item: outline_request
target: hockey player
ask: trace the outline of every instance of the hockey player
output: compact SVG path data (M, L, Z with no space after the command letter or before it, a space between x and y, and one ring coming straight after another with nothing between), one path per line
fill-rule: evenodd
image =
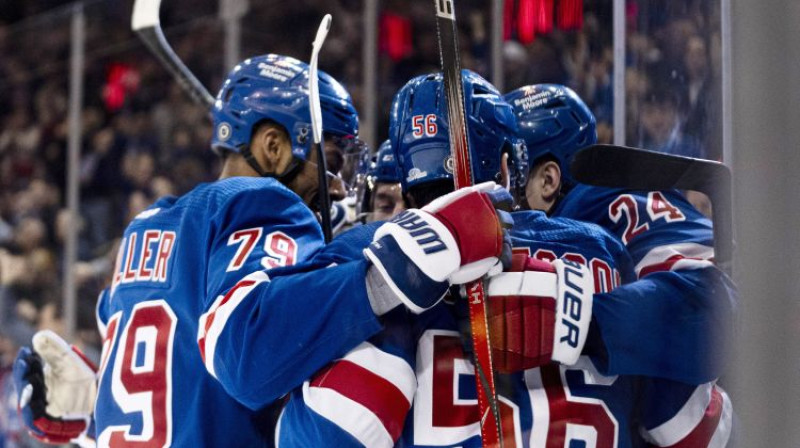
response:
M514 108L533 168L522 205L547 212L550 216L565 217L598 224L612 233L624 244L633 262L637 281L624 285L595 301L593 333L588 342L594 345L594 361L605 374L639 375L668 379L656 385L669 389L675 402L685 401L684 408L692 412L693 418L672 418L650 435L657 446L673 445L683 435L701 445L722 446L725 434L729 433L731 406L725 392L714 384L720 373L736 310L737 292L731 282L713 263L713 234L710 221L692 207L679 191L646 192L602 188L576 184L570 175L567 162L578 149L596 143L595 118L577 95L565 86L542 84L520 88L504 96ZM719 424L710 425L715 418Z
M371 148L355 136L338 137L331 135L327 135L326 140L332 140L340 150L334 152L326 151L326 160L328 171L337 176L333 179L336 187L344 193L343 198L331 204L331 229L334 236L347 230L358 223L357 188L361 158L362 154L368 154Z
M386 140L381 144L373 161L370 162L365 176L363 197L360 201L362 205L362 213L366 213L366 222L385 221L405 210L405 203L402 196L400 180L401 180L401 173L393 152L390 141Z
M584 318L591 314L591 290L595 290L595 305L607 299L618 282L635 278L624 245L599 227L561 218L549 219L540 211L515 212L515 227L512 233L515 247L535 258L522 256L517 268L526 267L528 272L514 272L491 278L488 286L493 347L496 367L508 373L496 378L506 446L563 447L574 443L602 447L683 446L722 446L730 428L730 407L723 412L724 396L720 390L712 406L696 404L709 397L676 395L671 383L650 378L601 374L595 360L604 360L604 356L581 356L580 346L573 350L553 342L561 335L555 310L572 296L582 300ZM310 379L291 396L280 422L279 447L314 446L325 441L334 446L480 446L480 417L475 397L473 369L462 336L466 318L463 300L440 304L414 319L405 314L388 315L384 331ZM442 118L441 79L421 77L410 81L394 100L391 135L404 173L403 184L411 202L421 203L453 183L446 165L449 157L446 122ZM491 94L496 91L486 82L467 72L464 86L473 159L482 161L473 174L492 177L502 175L503 148L513 147L512 120L497 121L506 115L508 105ZM438 132L414 138L415 117L432 116ZM326 248L343 252L359 245L353 231ZM583 320L575 328L585 335L589 325ZM583 294L569 288L564 280L580 285ZM533 172L528 183L538 180ZM512 162L512 168L525 166Z
M254 447L270 445L264 435L269 425L264 408L330 362L380 330L379 316L403 305L417 313L436 304L451 284L472 280L499 266L504 244L503 230L491 200L505 198L490 185L462 190L425 211L407 210L404 221L381 226L363 257L331 267L306 261L323 246L321 229L312 210L317 192L316 154L311 149L307 84L308 65L286 56L266 55L245 60L228 75L213 108L214 126L213 149L224 158L221 180L199 186L182 197L164 197L134 219L125 230L112 283L100 296L96 314L104 343L98 374L59 337L47 332L36 335L32 349L22 349L13 367L22 416L33 435L50 443L62 443L88 432L95 433L98 446ZM357 115L347 91L329 75L319 73L324 132L343 137L357 134ZM470 231L469 252L461 251L465 230L471 226L458 217L466 215L483 222L480 235Z
M560 216L598 224L617 236L630 254L640 281L624 287L627 297L639 300L639 307L626 309L631 313L631 324L623 328L599 325L598 329L607 344L627 348L608 361L608 370L617 373L667 377L695 384L711 380L721 373L721 364L734 316L737 294L729 279L713 264L713 234L710 221L692 207L679 191L647 192L602 188L576 184L570 174L566 163L577 150L596 142L595 120L588 108L576 94L564 86L544 84L520 88L504 96L513 106L534 167L536 181L528 183L524 205L533 209L543 210L552 216ZM676 319L690 315L697 306L708 311L690 327L680 328L660 318L664 302L681 306L673 311ZM651 366L643 372L633 365ZM653 327L654 322L663 322L663 326ZM685 359L690 353L698 357ZM661 294L650 294L657 289Z

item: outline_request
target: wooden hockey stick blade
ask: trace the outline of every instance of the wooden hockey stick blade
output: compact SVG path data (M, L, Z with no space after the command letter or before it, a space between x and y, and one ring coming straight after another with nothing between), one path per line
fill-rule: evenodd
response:
M159 12L161 0L136 0L134 4L131 25L132 30L136 32L148 48L160 61L180 85L196 102L205 106L210 109L214 102L214 98L196 77L182 62L166 40L160 25Z
M326 14L323 18L319 26L315 39L312 44L312 53L310 62L309 81L311 120L314 142L319 144L322 140L322 121L321 106L319 96L318 71L318 63L319 53L330 29L332 18L331 14Z
M667 154L636 148L612 145L594 145L582 149L573 156L569 170L578 182L597 186L649 191L674 189L699 191L709 196L713 207L715 261L725 273L732 274L733 235L731 185L731 171L727 166L719 162Z
M318 66L319 53L330 29L332 18L331 14L325 14L319 26L315 39L312 44L312 52L309 67L309 101L310 119L312 127L312 133L314 144L314 150L317 154L318 162L318 195L320 220L324 238L326 243L330 242L332 238L331 205L327 182L327 166L324 151L322 116L319 89Z
M436 14L437 34L443 77L443 86L446 98L450 145L454 164L454 183L456 189L472 185L474 181L472 175L468 138L462 78L458 47L458 32L456 24L454 0L434 0ZM476 388L479 408L481 437L484 447L503 446L501 419L496 393L486 308L486 297L482 280L478 280L467 285L468 304L476 375Z

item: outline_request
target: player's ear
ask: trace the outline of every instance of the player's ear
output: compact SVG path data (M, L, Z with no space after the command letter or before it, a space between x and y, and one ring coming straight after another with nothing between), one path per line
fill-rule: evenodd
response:
M286 140L285 135L282 131L274 126L266 125L258 129L251 142L251 147L256 158L260 159L262 165L266 171L271 173L282 172L288 162L291 158L291 147Z
M511 188L510 187L510 176L509 172L508 163L509 153L503 153L501 157L500 170L500 180L501 186L507 189Z
M561 172L558 164L554 161L547 161L535 165L530 172L525 189L525 196L529 207L533 210L541 210L548 213L555 203L560 189L561 177Z
M543 182L542 187L542 194L545 200L550 201L554 201L559 193L561 185L561 172L558 163L554 161L548 161L542 166L541 181Z

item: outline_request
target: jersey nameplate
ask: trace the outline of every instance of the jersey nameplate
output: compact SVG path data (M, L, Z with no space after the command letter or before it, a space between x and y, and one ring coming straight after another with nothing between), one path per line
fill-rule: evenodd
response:
M112 292L121 284L127 284L137 282L146 282L168 284L169 267L177 236L176 232L158 229L147 229L145 230L132 232L122 240L117 256L111 290Z

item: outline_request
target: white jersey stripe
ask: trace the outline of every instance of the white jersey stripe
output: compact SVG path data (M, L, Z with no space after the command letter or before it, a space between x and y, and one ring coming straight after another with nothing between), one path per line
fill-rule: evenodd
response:
M712 382L698 386L680 410L671 419L656 427L646 431L646 439L653 442L658 446L670 446L680 441L693 431L702 420L706 410L711 400L711 393L716 383Z
M717 386L717 390L723 398L723 406L721 416L716 429L708 446L708 448L725 448L731 435L733 415L731 400L724 390Z
M412 401L417 385L415 373L409 364L401 358L383 351L368 342L364 342L359 345L348 353L343 359L351 362L370 371L380 377L393 384L397 389L401 391L410 404Z
M201 348L205 365L210 374L216 378L214 363L215 351L218 339L223 331L230 317L240 303L261 283L270 281L269 277L264 271L257 271L246 276L229 291L230 297L226 294L217 298L207 313L203 314L200 318L197 338ZM242 282L254 282L250 285L238 287Z
M364 406L340 394L332 389L321 387L311 387L307 380L303 385L303 399L310 409L332 422L353 436L366 447L385 448L391 448L394 443L391 436L377 416Z
M711 260L714 256L714 251L712 247L707 246L695 243L681 243L679 244L672 244L656 247L649 251L635 267L636 275L640 276L642 271L651 266L666 262L674 257L678 257L692 259L695 261L704 260ZM673 266L671 270L681 269L685 268L694 269L705 266L686 265L682 267ZM676 264L682 263L684 259Z

